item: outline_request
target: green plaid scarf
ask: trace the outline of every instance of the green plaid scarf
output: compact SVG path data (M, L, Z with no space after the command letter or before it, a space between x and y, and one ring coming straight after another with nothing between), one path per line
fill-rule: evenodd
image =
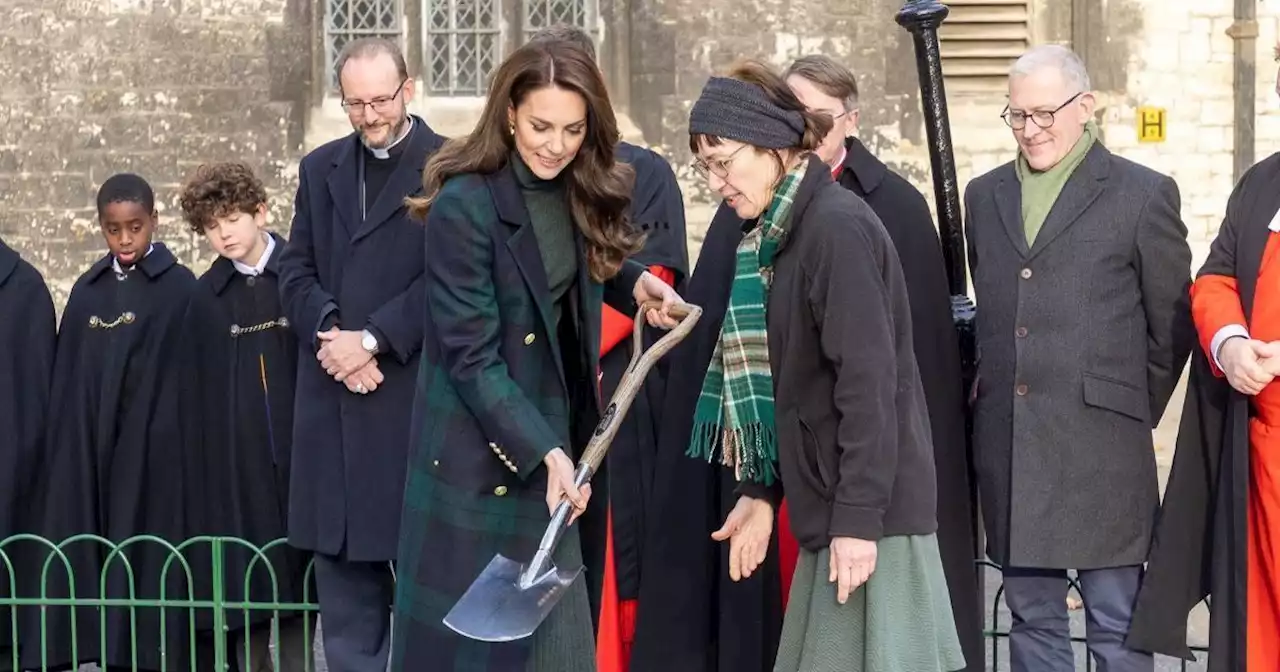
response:
M785 175L759 223L744 236L737 248L735 273L727 310L695 410L693 431L687 455L710 461L720 443L722 464L734 468L737 479L771 484L776 479L777 457L773 388L767 341L766 308L774 258L790 228L790 211L795 194L804 177L808 161L804 160Z

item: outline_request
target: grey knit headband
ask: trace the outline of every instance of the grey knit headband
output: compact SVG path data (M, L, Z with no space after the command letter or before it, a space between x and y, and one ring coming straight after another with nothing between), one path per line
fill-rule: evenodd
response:
M762 148L779 149L793 148L800 144L805 128L804 119L800 112L786 110L773 103L759 86L732 78L712 77L705 86L690 112L689 130L691 134L713 136L741 142Z

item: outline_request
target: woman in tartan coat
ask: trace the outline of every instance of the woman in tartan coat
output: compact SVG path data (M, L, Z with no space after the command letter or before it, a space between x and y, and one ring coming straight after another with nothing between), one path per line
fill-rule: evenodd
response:
M531 638L496 644L471 640L449 630L441 620L495 555L531 559L555 507L565 496L575 505L574 519L584 510L592 490L572 486L574 464L601 417L596 386L602 301L630 315L645 300L662 300L663 308L648 313L649 324L670 329L676 323L666 312L679 298L673 289L627 258L641 243L626 220L633 177L631 169L613 159L619 132L599 70L581 51L562 44L528 44L511 55L495 73L481 120L471 136L448 144L431 158L424 173L424 196L410 204L415 215L426 220L426 292L428 326L418 386L399 549L392 669L404 672L466 670L584 672L594 669L594 636L585 580L599 581L600 569L589 567ZM557 547L555 563L570 570L601 554L585 549L574 525Z

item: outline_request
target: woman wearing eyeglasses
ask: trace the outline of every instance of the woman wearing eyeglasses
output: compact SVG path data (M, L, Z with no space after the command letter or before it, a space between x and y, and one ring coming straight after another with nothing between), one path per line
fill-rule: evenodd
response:
M673 361L655 497L659 504L641 587L635 669L768 670L779 672L943 672L964 668L936 539L935 476L927 413L912 343L910 313L901 268L888 234L865 202L833 181L829 170L813 152L832 126L830 116L808 112L779 76L760 63L747 62L725 77L712 77L690 112L690 147L708 187L724 199L684 295L704 308L704 315ZM789 502L790 522L801 549L779 637L777 630L775 509L784 492Z

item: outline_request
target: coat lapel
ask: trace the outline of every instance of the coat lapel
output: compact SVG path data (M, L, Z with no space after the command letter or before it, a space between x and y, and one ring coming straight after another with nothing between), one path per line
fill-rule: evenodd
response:
M1005 171L997 187L995 195L997 209L1005 230L1015 248L1024 259L1029 253L1021 212L1022 205L1021 192L1021 186L1016 177L1012 168Z
M357 135L352 134L335 155L333 161L334 168L330 172L326 181L333 206L334 219L349 238L356 229L360 221L358 181L358 171L357 167L359 140Z
M359 226L352 240L353 244L368 235L378 227L389 220L405 207L404 202L405 197L422 193L422 174L425 164L424 157L440 143L434 141L437 136L420 118L414 117L413 122L414 126L405 142L405 150L398 160L397 166L379 195L369 208L367 216Z
M1110 169L1110 152L1099 143L1095 143L1081 164L1068 179L1041 228L1031 249L1031 257L1037 255L1080 218L1104 190Z
M883 182L888 170L886 165L871 153L858 138L850 138L846 140L846 154L842 169L839 176L839 183L865 199Z
M552 321L549 284L535 234L516 179L511 168L508 164L500 171L486 177L499 218L504 224L515 229L507 241L507 246L524 280L531 298L537 310L553 354L558 375L567 398L570 390L565 379L562 354L559 347L558 333Z
M579 262L577 266L577 280L579 311L578 331L585 361L589 371L596 372L599 366L599 345L601 338L602 309L603 301L603 286L591 280L588 265L584 262L587 258L583 236L580 231L575 231L575 243ZM596 394L591 396L597 405L595 409L599 413L602 401L599 396L599 385L594 387ZM590 344L596 344L595 349Z

